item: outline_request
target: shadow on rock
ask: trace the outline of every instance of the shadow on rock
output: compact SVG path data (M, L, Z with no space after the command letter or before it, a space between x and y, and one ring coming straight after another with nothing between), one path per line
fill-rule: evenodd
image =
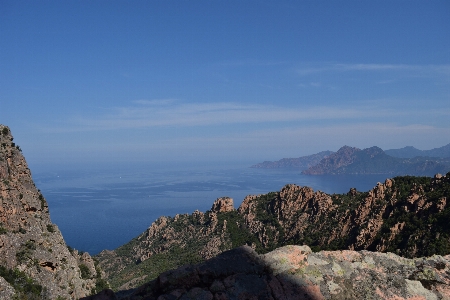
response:
M84 298L85 300L122 299L199 299L317 299L324 299L320 295L320 289L314 286L290 276L279 268L277 270L277 275L271 265L265 262L265 257L257 254L254 250L247 246L243 246L238 248L225 252L209 260L197 265L189 265L162 273L158 278L133 290L119 292L115 295L106 290L96 295ZM300 260L306 257L309 247L298 247L305 255ZM273 264L276 259L272 259Z
M247 245L225 252L198 265L189 265L162 273L158 278L133 290L119 292L115 294L106 289L99 294L82 299L93 300L126 299L185 300L189 299L208 300L228 300L237 299L242 300L261 299L282 300L297 299L413 299L450 299L450 256L435 256L428 258L407 259L391 253L383 253L364 251L324 251L314 254L308 246L284 246L264 255L259 255Z

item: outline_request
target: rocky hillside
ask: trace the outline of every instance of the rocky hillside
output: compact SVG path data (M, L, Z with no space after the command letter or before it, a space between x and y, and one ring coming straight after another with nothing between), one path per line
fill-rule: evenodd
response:
M447 173L450 169L450 158L432 158L428 157L400 158L387 155L383 150L378 147L367 148L362 150L354 147L344 146L336 152L321 160L318 164L303 171L302 174L314 175L331 174L380 174L403 175L432 175L438 173Z
M284 300L295 299L404 299L450 299L450 256L435 256L427 258L409 259L403 258L391 253L386 254L366 251L322 251L314 254L308 246L285 246L263 255L259 255L250 247L244 246L223 253L203 263L185 266L160 274L158 278L143 285L136 289L114 295L110 289L84 300L143 299L153 300L160 299L260 299Z
M127 244L113 251L103 251L96 257L115 291L127 289L155 278L162 272L189 263L197 263L224 251L248 244L259 253L266 253L286 244L309 245L314 250L370 250L384 252L392 252L405 257L430 256L436 254L445 255L450 253L450 229L447 225L450 218L450 173L445 176L437 175L433 178L404 176L386 180L383 184L379 183L369 192L360 192L352 189L346 194L328 194L305 187L294 185L287 185L278 192L255 196L247 196L238 209L234 209L230 198L221 198L216 201L210 211L159 218L142 234Z
M8 127L0 125L0 280L0 299L11 299L15 297L19 299L77 299L88 295L96 291L97 277L97 272L92 258L87 254L69 250L57 226L51 222L48 206L44 197L34 184L29 169L19 146L15 145L10 131Z
M300 170L304 170L317 164L321 161L321 160L334 153L331 151L323 151L316 154L311 155L307 156L303 156L298 158L284 158L280 160L276 161L267 161L251 166L251 168L261 168L265 169L280 168L295 168Z

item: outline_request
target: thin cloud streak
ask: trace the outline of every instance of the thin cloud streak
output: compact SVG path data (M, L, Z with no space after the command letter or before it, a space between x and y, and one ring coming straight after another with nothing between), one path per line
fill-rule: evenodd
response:
M288 108L266 105L245 105L233 103L215 103L211 104L199 103L169 105L171 102L145 102L141 101L135 102L144 105L115 108L108 114L94 118L87 118L81 117L73 119L68 127L60 130L77 131L89 131L110 130L130 128L139 128L169 126L203 126L233 124L266 123L311 120L330 120L357 119L367 116L367 111L361 109L332 107L292 108ZM386 110L384 114L390 114Z
M157 99L155 100L141 100L131 101L134 105L123 107L105 108L103 112L91 117L81 116L74 116L50 128L43 129L47 132L71 132L102 131L128 129L161 128L223 126L235 124L271 124L277 127L294 122L291 126L296 126L295 122L304 124L308 123L322 122L338 124L348 124L359 122L395 121L401 116L408 116L412 118L419 115L421 119L434 118L449 115L449 111L444 109L430 108L426 110L414 111L405 108L399 109L388 105L392 100L388 99L368 100L359 103L355 102L346 107L329 106L301 107L286 107L271 105L249 104L240 104L231 102L209 103L188 103L173 99Z
M420 74L429 76L431 74L443 74L449 76L450 74L450 65L418 65L396 64L342 64L331 63L327 64L309 65L303 67L297 68L296 70L297 74L304 76L318 73L333 72L365 71L408 71L413 72L417 75L421 75Z

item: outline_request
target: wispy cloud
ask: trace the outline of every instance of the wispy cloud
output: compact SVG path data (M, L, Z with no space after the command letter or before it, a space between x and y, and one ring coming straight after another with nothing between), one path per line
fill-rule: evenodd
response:
M445 64L441 65L419 65L397 64L372 64L370 63L366 64L362 63L356 64L330 63L325 64L321 63L319 64L309 64L301 66L296 69L296 72L300 75L304 76L318 73L331 72L338 72L361 71L371 72L380 71L405 71L414 72L414 74L422 74L424 75L437 74L450 76L450 65Z
M136 100L132 101L132 103L142 105L156 106L161 105L168 105L173 103L177 100L175 99L170 98L168 99L161 99L143 100L145 99Z
M433 119L449 114L448 110L430 107L426 110L415 110L402 106L401 110L389 104L395 100L389 99L379 99L349 102L345 105L338 103L326 106L284 105L242 104L234 102L192 103L170 98L148 100L142 99L133 101L127 106L106 108L89 116L74 116L67 118L62 122L44 131L51 132L68 132L97 131L140 128L177 128L218 126L241 125L260 124L269 127L290 126L294 124L301 124L308 126L318 123L351 124L356 122L391 121L407 116L408 121L417 118L424 120Z
M265 123L320 120L348 120L366 118L370 112L362 108L328 107L319 106L306 108L284 107L274 105L242 104L230 102L212 103L186 103L170 99L161 100L141 100L133 101L133 105L125 107L118 107L109 109L102 115L98 115L94 118L76 117L71 120L70 127L62 130L76 131L111 130L125 128L139 128L169 126L206 126L226 124L238 124ZM384 111L386 115L392 112ZM381 114L378 109L377 114Z

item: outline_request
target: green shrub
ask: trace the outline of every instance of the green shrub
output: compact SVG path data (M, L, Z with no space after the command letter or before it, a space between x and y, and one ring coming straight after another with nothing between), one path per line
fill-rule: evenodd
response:
M108 283L105 279L99 278L97 278L95 288L94 287L91 291L91 294L96 294L102 291L102 290L110 288Z
M31 250L35 250L36 249L36 245L34 241L30 240L26 242L25 247Z
M51 224L47 224L47 231L52 233L55 232L54 226Z
M89 269L86 265L82 264L80 264L79 267L81 274L82 279L89 279L91 276Z
M39 199L41 202L41 210L44 210L46 202L46 201L42 194L40 192L38 199L39 197Z
M43 299L42 295L45 291L42 286L34 282L34 280L28 277L25 273L20 271L16 269L12 270L13 269L8 269L4 266L0 266L0 276L4 278L15 290L17 299Z

